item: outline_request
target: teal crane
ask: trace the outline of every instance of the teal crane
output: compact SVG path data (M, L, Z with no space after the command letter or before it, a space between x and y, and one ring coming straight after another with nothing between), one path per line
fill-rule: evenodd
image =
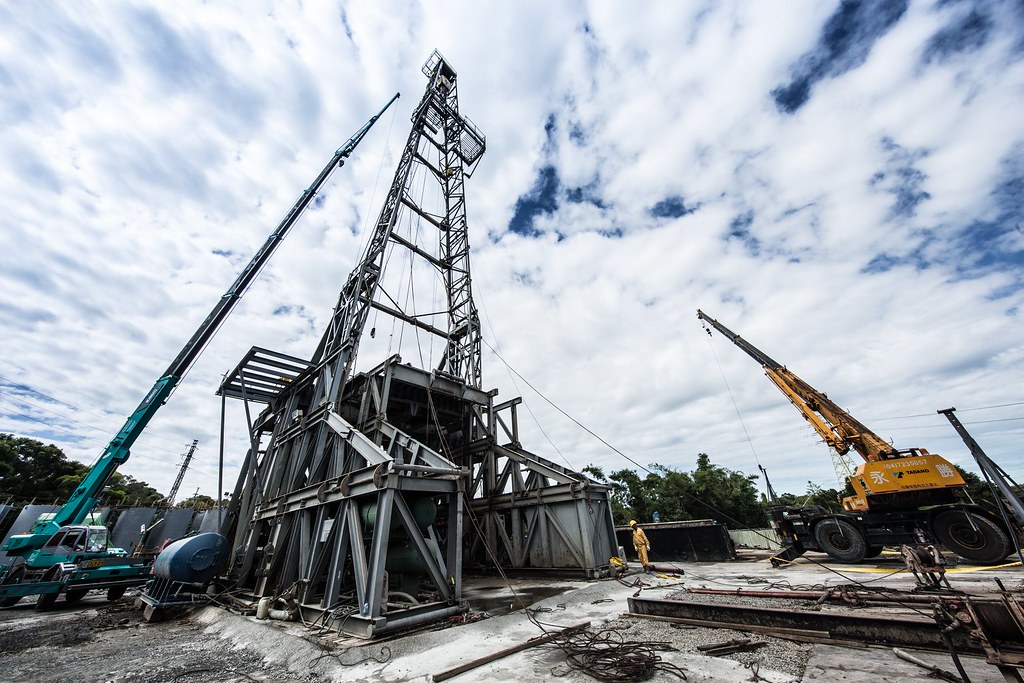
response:
M23 556L40 547L64 525L82 524L94 507L101 492L112 474L129 458L131 447L219 329L246 290L256 278L290 230L336 168L341 167L370 129L398 97L397 92L380 111L366 122L346 143L339 148L310 186L302 192L293 206L177 355L111 441L68 500L52 519L37 521L29 533L11 536L2 548L9 556Z

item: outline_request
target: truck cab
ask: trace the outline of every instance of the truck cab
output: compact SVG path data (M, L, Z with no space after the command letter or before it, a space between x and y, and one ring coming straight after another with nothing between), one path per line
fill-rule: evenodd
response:
M127 555L126 550L109 546L109 530L103 526L70 525L62 527L39 549L31 552L25 560L28 570L45 570L57 564L77 564L84 560L111 557L122 557Z
M91 590L106 590L108 600L119 600L127 588L145 584L149 579L149 564L145 559L130 558L124 549L109 546L109 530L105 526L77 524L62 526L37 549L7 565L0 566L0 607L11 607L27 596L37 595L36 609L46 609L53 605L58 596L63 594L67 603L77 602Z

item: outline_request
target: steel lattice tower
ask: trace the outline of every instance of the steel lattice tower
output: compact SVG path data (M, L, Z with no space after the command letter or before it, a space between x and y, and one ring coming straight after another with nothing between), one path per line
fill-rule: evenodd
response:
M369 637L469 609L461 594L464 554L470 564L572 570L591 576L599 575L616 549L607 487L521 449L516 398L494 405L495 390L481 389L481 327L471 291L470 257L464 184L485 150L485 136L459 112L456 72L435 50L422 69L429 83L412 116L412 127L385 200L361 258L344 285L326 330L309 361L255 347L223 381L219 393L244 400L250 441L223 532L231 538L230 580L247 596L283 599L310 622ZM371 313L415 331L420 368L393 354L370 370L356 372L357 351L374 335ZM444 290L425 313L410 302L417 273ZM426 370L421 333L439 341L440 360ZM408 271L395 267L396 253L408 257ZM256 418L249 412L252 403L266 406Z
M413 126L367 249L343 288L332 319L311 361L322 365L321 400L336 401L352 368L371 307L445 340L446 350L437 369L479 388L481 381L481 346L479 317L472 298L464 182L486 149L485 137L471 122L459 114L456 71L435 51L422 68L430 83L412 117ZM376 299L388 245L399 245L425 260L443 276L447 297L447 329L443 329ZM440 242L437 257L395 233L400 210L407 209L437 229ZM444 207L442 216L431 213L421 206L414 195L410 179L422 172L440 187Z

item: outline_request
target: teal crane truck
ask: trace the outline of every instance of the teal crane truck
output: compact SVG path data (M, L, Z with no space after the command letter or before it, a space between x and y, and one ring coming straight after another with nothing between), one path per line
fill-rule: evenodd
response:
M85 524L110 476L128 459L131 447L218 330L245 291L256 278L271 256L335 169L341 167L373 125L400 95L396 95L336 152L308 189L303 191L292 208L222 297L108 445L67 502L51 519L37 521L29 532L9 537L2 547L10 561L0 567L0 607L10 607L26 596L38 595L37 608L44 609L52 605L61 593L69 603L79 601L89 590L106 589L108 598L115 601L130 587L145 584L151 578L149 561L129 557L126 550L110 546L107 528Z

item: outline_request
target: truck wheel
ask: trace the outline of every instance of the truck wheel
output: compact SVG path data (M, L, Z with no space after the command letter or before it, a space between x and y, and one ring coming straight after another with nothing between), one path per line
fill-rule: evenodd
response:
M990 565L1000 563L1012 550L1012 546L1006 533L1001 527L986 517L975 513L956 510L948 510L937 515L932 524L934 534L944 546L965 559L979 564Z
M9 585L20 584L24 578L26 571L25 565L23 564L11 570L3 579L0 585ZM0 600L0 607L10 607L18 603L22 599L19 597L11 597Z
M52 607L60 593L50 593L48 594L41 594L38 596L35 608L38 611L46 610ZM55 581L59 579L62 573L60 565L53 565L42 577L40 582L46 582Z
M866 559L875 558L881 554L883 550L883 546L868 546L865 552L864 556Z
M88 593L88 589L79 589L77 590L69 590L65 592L65 602L69 604L73 604L78 602Z
M56 593L51 593L49 594L45 594L39 595L35 607L36 611L41 611L46 610L52 607L56 601L58 594Z
M125 593L127 587L123 586L116 586L108 589L107 594L107 601L114 602L120 599Z
M850 523L843 519L837 518L829 518L818 523L814 528L814 536L820 549L839 562L848 563L856 563L864 559L866 552L866 543L861 533Z

